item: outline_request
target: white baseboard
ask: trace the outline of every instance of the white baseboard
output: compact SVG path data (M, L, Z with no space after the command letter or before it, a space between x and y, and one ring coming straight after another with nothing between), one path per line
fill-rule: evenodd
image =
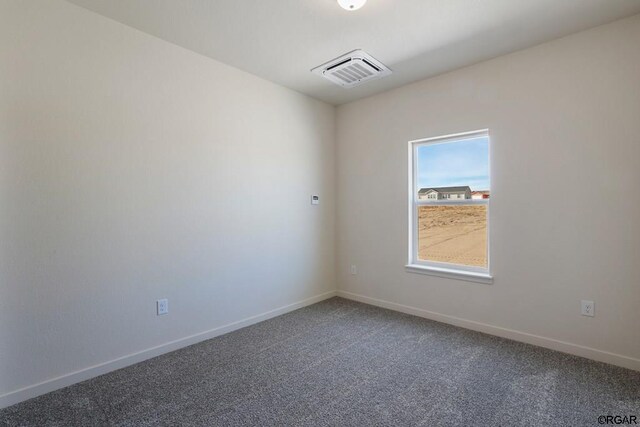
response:
M10 392L0 395L0 409L76 383L90 379L118 369L138 363L143 361L230 332L295 310L324 300L336 296L337 291L331 291L313 297L222 326L134 353L54 378Z
M563 341L478 322L430 311L370 297L340 290L337 293L340 297L380 307L437 321L484 333L534 345L598 361L634 370L640 371L640 359L613 353Z

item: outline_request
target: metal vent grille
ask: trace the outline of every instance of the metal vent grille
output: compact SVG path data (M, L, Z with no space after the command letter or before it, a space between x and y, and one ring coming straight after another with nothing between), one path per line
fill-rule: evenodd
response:
M391 70L383 64L373 58L362 50L355 50L311 70L314 73L323 76L334 83L346 88L350 88L375 79L391 74Z

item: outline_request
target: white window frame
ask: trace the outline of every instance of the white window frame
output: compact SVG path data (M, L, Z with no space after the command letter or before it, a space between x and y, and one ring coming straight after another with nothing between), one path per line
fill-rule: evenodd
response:
M417 158L418 146L432 145L485 137L489 140L489 153L491 149L491 143L488 129L474 131L408 141L409 193L409 216L408 263L405 267L407 272L424 274L489 284L494 281L490 271L490 218L489 211L491 197L487 199L441 199L431 200L427 199L419 200L417 185ZM418 256L418 210L420 206L451 206L453 205L485 205L487 214L487 268L442 262L420 260ZM489 155L489 174L491 174L490 155Z

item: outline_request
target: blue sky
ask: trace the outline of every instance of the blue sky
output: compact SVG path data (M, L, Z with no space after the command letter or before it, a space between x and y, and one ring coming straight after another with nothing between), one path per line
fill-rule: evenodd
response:
M418 188L456 186L470 186L473 191L489 189L489 168L488 137L480 137L457 142L425 145L418 147Z

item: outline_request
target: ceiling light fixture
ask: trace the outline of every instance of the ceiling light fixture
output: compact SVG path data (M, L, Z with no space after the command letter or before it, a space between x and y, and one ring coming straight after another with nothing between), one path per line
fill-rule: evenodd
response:
M337 0L338 4L344 9L350 11L352 11L360 9L365 4L367 0Z

